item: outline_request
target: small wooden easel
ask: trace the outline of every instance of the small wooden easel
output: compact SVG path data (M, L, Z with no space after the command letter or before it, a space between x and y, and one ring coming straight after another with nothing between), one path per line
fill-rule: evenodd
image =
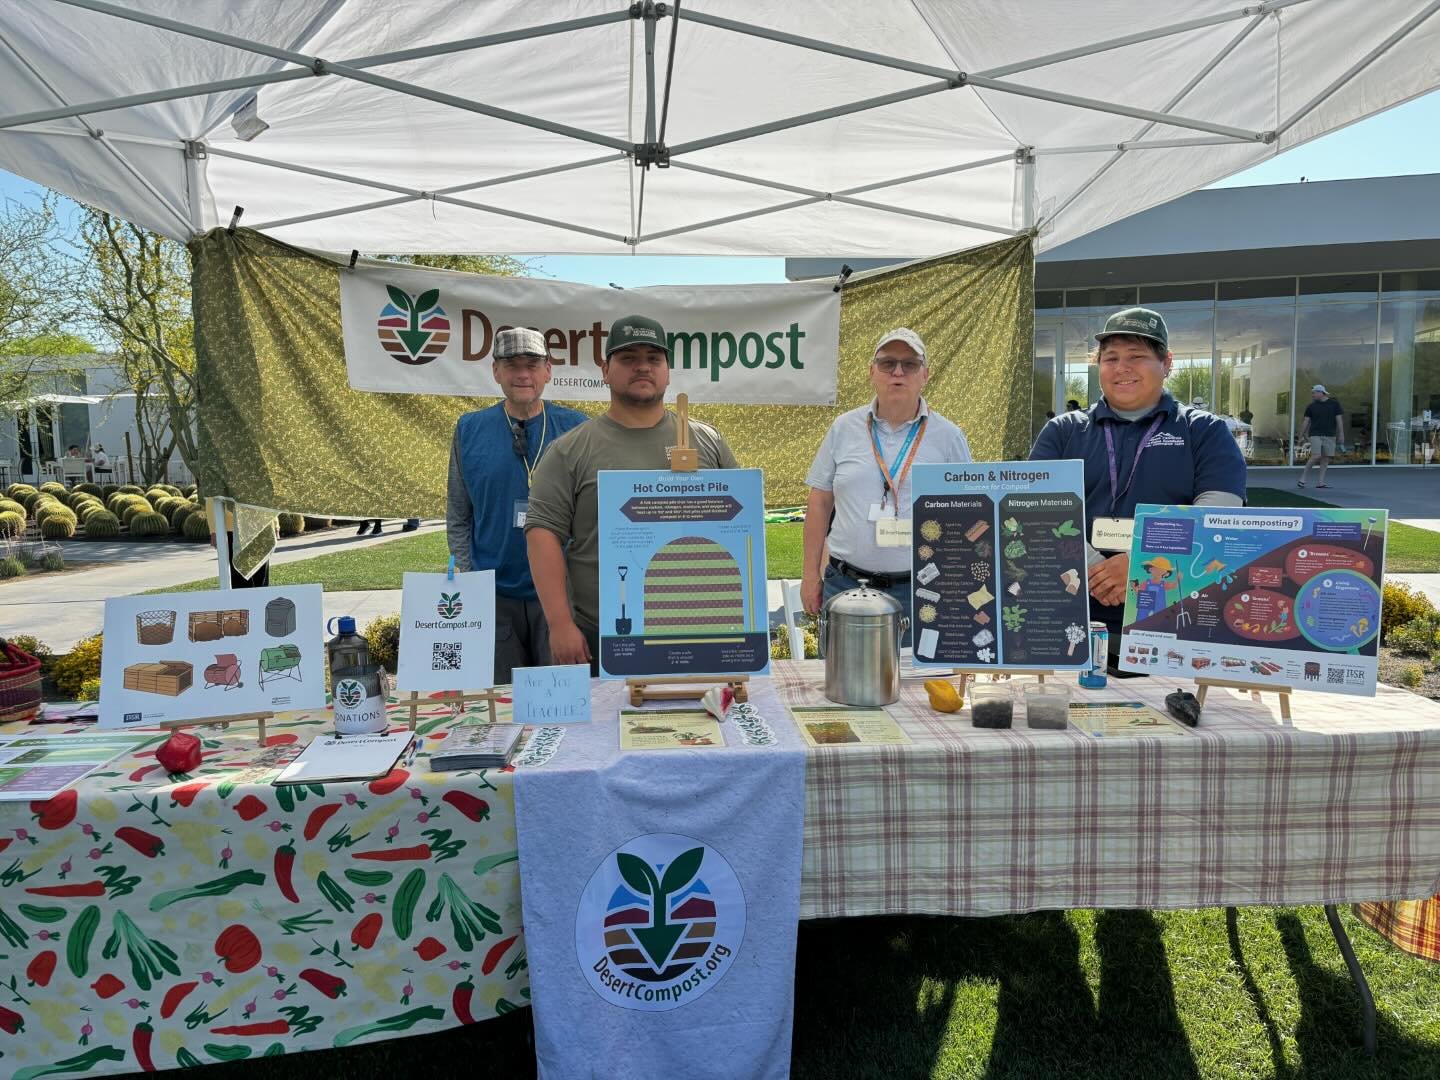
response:
M690 444L690 429L688 413L688 394L679 393L676 400L677 427L676 444L670 451L670 470L677 472L698 472L698 451Z
M217 717L183 720L165 721L158 724L159 728L169 731L174 731L194 727L216 727L227 729L232 724L255 722L258 728L258 744L262 749L266 744L266 723L274 718L274 713L267 711Z
M474 701L484 701L488 702L489 724L497 723L497 695L493 688L472 693L453 692L436 699L421 699L418 691L411 691L408 700L405 704L408 708L408 729L413 732L417 724L418 709L424 704L430 701L455 707L457 714L463 712L464 703Z
M628 678L624 681L629 689L631 707L638 707L648 701L699 700L714 686L728 687L738 702L748 702L748 675L730 676L668 676Z
M1290 698L1293 688L1286 686L1278 686L1204 677L1198 677L1196 681L1197 687L1196 699L1203 709L1208 689L1212 687L1226 687L1250 693L1252 700L1259 702L1261 693L1276 693L1280 700L1280 712L1282 719L1287 721L1291 719Z

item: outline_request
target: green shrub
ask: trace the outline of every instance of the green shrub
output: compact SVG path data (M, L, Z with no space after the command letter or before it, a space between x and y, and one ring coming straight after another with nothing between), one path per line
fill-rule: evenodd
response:
M772 659L791 659L790 640L787 626L783 625L772 631L770 651ZM818 630L816 620L812 617L806 617L801 624L805 653L805 658L818 658Z
M98 634L77 642L70 652L54 661L52 676L60 693L67 699L75 699L81 694L86 680L99 680L101 672L102 634Z
M1418 616L1391 632L1386 644L1400 654L1428 657L1440 651L1440 613L1432 609L1430 613Z
M1398 681L1401 686L1412 689L1419 687L1424 679L1424 669L1419 663L1410 663L1401 668L1398 674Z
M103 497L102 486L91 482L83 482L75 485L73 490L78 493L83 493L98 497Z
M128 494L139 495L143 496L144 490L137 485L132 484L120 485L117 490L122 493Z
M10 512L18 514L23 520L28 516L23 504L17 501L7 498L0 498L0 512Z
M200 541L208 540L210 536L209 524L204 513L192 513L184 518L182 533L185 539L189 540Z
M313 531L331 528L334 524L332 519L320 517L304 516L304 531Z
M57 549L46 550L39 560L39 568L46 571L61 571L65 569L65 560L62 552Z
M53 540L73 538L77 528L77 520L71 515L67 517L54 516L46 519L40 524L40 533L43 538Z
M306 522L302 515L287 513L281 513L279 517L279 530L281 536L294 536L305 532Z
M81 692L78 700L85 701L98 701L100 694L100 682L99 677L85 680L81 688Z
M50 647L31 634L14 635L6 639L11 644L42 661L42 670L53 658L53 652Z
M1433 613L1436 609L1425 594L1398 582L1385 582L1383 593L1381 630L1383 642L1389 643L1390 632L1404 626L1419 617Z
M168 535L170 531L169 523L163 515L157 512L142 512L134 513L127 522L131 536L143 537Z
M13 538L23 533L25 526L24 519L19 515L10 511L0 511L0 538Z
M120 530L120 521L114 514L104 510L99 510L85 517L84 525L85 535L92 539L111 539L119 536Z
M23 576L26 571L25 563L17 556L11 555L0 558L0 579L8 579Z
M400 634L400 617L397 613L377 617L365 626L363 633L369 646L371 662L383 665L389 671L394 671L397 663Z

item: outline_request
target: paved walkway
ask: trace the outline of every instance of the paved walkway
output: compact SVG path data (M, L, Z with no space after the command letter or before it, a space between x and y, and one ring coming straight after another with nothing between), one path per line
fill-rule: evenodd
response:
M1327 471L1327 488L1316 490L1317 473L1313 469L1306 489L1299 489L1297 485L1302 469L1251 469L1247 480L1251 487L1265 487L1294 492L1339 506L1353 508L1387 507L1392 519L1414 526L1440 532L1440 466L1416 467L1377 466L1379 467L1332 468Z

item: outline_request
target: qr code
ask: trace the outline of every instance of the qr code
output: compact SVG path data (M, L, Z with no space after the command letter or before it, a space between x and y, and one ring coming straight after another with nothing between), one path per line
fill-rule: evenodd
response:
M432 651L432 671L457 671L462 669L462 643L458 642L452 643L438 642L433 644Z
M1328 685L1343 685L1345 681L1345 669L1340 667L1328 667L1326 674L1326 681Z

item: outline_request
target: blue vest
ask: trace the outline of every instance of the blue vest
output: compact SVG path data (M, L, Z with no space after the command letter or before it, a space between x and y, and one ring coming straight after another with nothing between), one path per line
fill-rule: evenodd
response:
M529 492L526 469L514 448L514 422L506 415L502 403L460 417L455 435L462 476L472 504L471 563L474 570L495 569L497 595L530 601L537 598L529 567L524 530L516 526L516 504L528 502ZM589 417L576 410L545 402L542 414L523 422L531 468L560 436L585 422Z

